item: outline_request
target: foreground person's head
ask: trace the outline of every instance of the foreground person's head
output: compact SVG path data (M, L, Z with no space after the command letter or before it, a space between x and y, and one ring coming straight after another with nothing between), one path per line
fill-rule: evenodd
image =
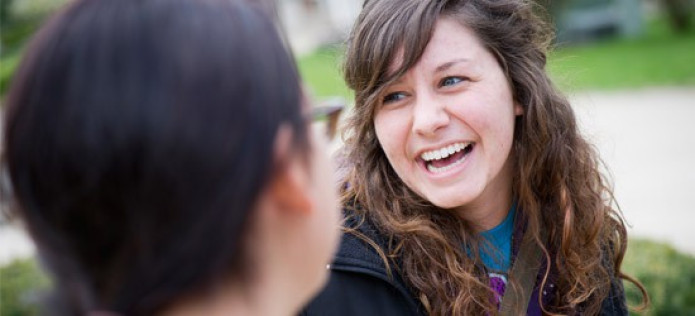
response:
M308 129L309 104L305 104L294 62L284 47L271 18L255 5L232 0L90 0L72 3L44 26L26 52L7 98L4 159L13 191L13 208L26 225L37 245L39 254L54 277L58 300L66 314L103 311L137 315L188 309L192 311L204 301L213 305L223 301L235 308L259 309L258 302L288 314L299 308L326 280L325 264L329 261L338 237L334 189L322 141ZM222 294L232 295L217 301Z

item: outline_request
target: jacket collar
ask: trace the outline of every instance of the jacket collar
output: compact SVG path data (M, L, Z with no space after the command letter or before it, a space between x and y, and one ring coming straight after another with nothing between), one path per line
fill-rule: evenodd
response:
M384 262L374 247L364 240L353 233L345 233L342 237L340 247L330 268L336 271L343 271L363 274L380 279L394 287L404 298L411 306L415 310L422 310L419 302L414 297L399 272L399 263L390 259L389 265L391 269L388 271ZM346 216L344 226L354 228L360 233L372 241L382 249L388 249L388 241L386 237L376 229L374 225L366 218L344 209Z

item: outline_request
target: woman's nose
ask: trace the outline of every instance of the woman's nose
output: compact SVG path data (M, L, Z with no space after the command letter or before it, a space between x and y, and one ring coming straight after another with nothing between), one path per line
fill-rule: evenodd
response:
M416 99L416 103L413 109L413 131L417 134L428 137L434 136L438 130L448 125L450 121L450 117L446 110L446 107L442 100L431 94L419 94Z

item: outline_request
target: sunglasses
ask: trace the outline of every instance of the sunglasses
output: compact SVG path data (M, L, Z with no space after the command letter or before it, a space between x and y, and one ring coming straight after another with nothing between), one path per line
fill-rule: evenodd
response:
M333 140L337 134L340 116L345 106L344 100L335 100L333 101L326 102L313 107L310 113L312 123L312 127L316 128L327 137L329 141Z

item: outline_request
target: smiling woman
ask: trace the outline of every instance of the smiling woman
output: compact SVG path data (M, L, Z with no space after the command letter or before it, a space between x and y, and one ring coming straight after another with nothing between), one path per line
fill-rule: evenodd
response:
M599 171L598 156L580 134L570 105L551 83L545 70L549 31L528 0L367 0L349 38L345 62L345 79L355 93L355 112L349 123L346 144L348 174L343 193L346 234L334 262L328 287L305 309L305 315L539 315L548 314L627 315L622 279L641 285L620 271L627 241L624 223L612 200L612 191Z

